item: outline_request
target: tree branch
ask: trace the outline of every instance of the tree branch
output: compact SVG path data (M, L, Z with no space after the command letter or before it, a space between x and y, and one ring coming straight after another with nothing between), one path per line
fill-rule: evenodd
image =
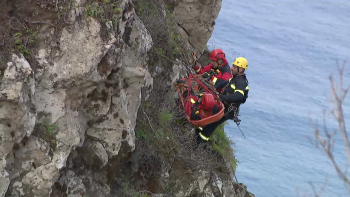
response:
M341 67L337 64L339 79L339 88L335 83L332 75L329 76L331 95L331 103L330 103L332 107L331 111L335 118L338 123L338 131L336 130L330 133L327 128L325 118L326 120L325 111L324 112L323 120L324 126L323 130L325 137L325 139L321 137L320 132L316 125L314 131L316 143L321 145L322 149L325 151L326 155L331 162L338 175L344 183L350 195L350 180L347 174L347 168L343 172L338 163L335 159L333 153L333 149L335 145L336 141L334 138L339 131L342 142L345 154L349 164L350 162L350 143L348 135L346 130L346 126L343 109L343 104L350 87L344 88L344 82L343 75L344 73L345 61ZM315 189L313 185L310 185L314 191L316 197L320 196L320 193L315 193ZM321 189L323 193L324 186Z

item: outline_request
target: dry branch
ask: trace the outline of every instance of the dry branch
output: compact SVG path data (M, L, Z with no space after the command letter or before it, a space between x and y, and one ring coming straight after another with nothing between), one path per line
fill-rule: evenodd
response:
M331 74L329 77L331 93L331 103L332 109L331 111L335 118L338 124L338 130L331 132L327 128L325 119L325 112L324 110L323 122L324 126L323 131L324 137L322 137L320 130L315 125L314 132L316 141L316 145L320 145L322 149L325 153L327 157L331 162L338 175L345 185L350 195L350 180L347 174L347 169L342 170L339 164L334 157L333 150L336 142L335 138L339 132L342 141L344 152L347 158L349 165L350 163L350 143L346 129L346 124L344 116L343 105L344 101L349 90L350 86L344 87L344 77L343 79L345 65L345 61L340 68L337 64L339 79L338 89L335 83L333 76ZM318 197L318 196L322 195L316 192L314 196ZM315 191L314 187L311 182L311 188ZM324 184L320 190L323 191L324 189Z

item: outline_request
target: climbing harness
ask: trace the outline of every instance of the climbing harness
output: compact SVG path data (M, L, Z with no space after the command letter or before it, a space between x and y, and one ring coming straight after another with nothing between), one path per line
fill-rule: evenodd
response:
M234 117L231 119L235 122L241 133L244 137L245 138L246 138L244 134L239 125L240 125L241 120L238 118L239 114L239 108L238 108L232 105L234 104L232 102L229 107L227 112L226 112L224 116L226 116L232 111L233 111Z

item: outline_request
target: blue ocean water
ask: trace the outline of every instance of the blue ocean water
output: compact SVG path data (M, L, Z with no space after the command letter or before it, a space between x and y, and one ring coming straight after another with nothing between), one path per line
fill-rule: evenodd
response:
M313 137L314 133L309 117L321 124L323 119L322 110L327 109L327 124L330 130L337 128L337 124L330 112L330 85L328 77L332 72L337 80L336 60L341 63L348 58L344 75L345 85L350 85L350 0L304 0L300 1L284 0L223 0L223 4L217 20L214 32L208 43L210 48L221 48L226 51L230 63L239 55L245 56L249 62L247 73L250 89L248 101L241 108L241 127L247 138L243 138L234 122L230 121L225 130L235 143L236 156L240 162L236 175L239 182L243 182L256 197L292 197L300 196L306 193L313 194L312 189L308 182L312 181L318 189L327 178L327 184L323 196L330 197L343 196L349 196L331 164L320 148L316 148L306 137ZM339 137L334 151L335 157L341 164L345 166L346 160ZM350 120L350 95L349 94L344 105L345 120ZM348 121L347 130L350 130L350 121Z

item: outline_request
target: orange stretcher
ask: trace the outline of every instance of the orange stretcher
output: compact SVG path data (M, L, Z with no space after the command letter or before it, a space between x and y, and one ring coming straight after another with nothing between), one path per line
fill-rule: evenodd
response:
M191 120L189 115L185 113L186 115L187 120L195 127L203 127L207 126L207 125L218 121L224 116L224 112L225 108L223 103L220 100L218 96L214 93L212 89L214 87L209 87L204 84L206 83L202 81L196 76L200 76L202 75L189 74L189 77L180 79L181 80L185 81L184 85L176 86L183 108L185 111L185 101L186 103L184 96L183 97L184 89L188 89L186 90L185 91L190 91L191 90L196 93L197 92L203 89L204 89L206 93L209 93L213 95L216 102L220 103L220 110L218 113L200 120Z

